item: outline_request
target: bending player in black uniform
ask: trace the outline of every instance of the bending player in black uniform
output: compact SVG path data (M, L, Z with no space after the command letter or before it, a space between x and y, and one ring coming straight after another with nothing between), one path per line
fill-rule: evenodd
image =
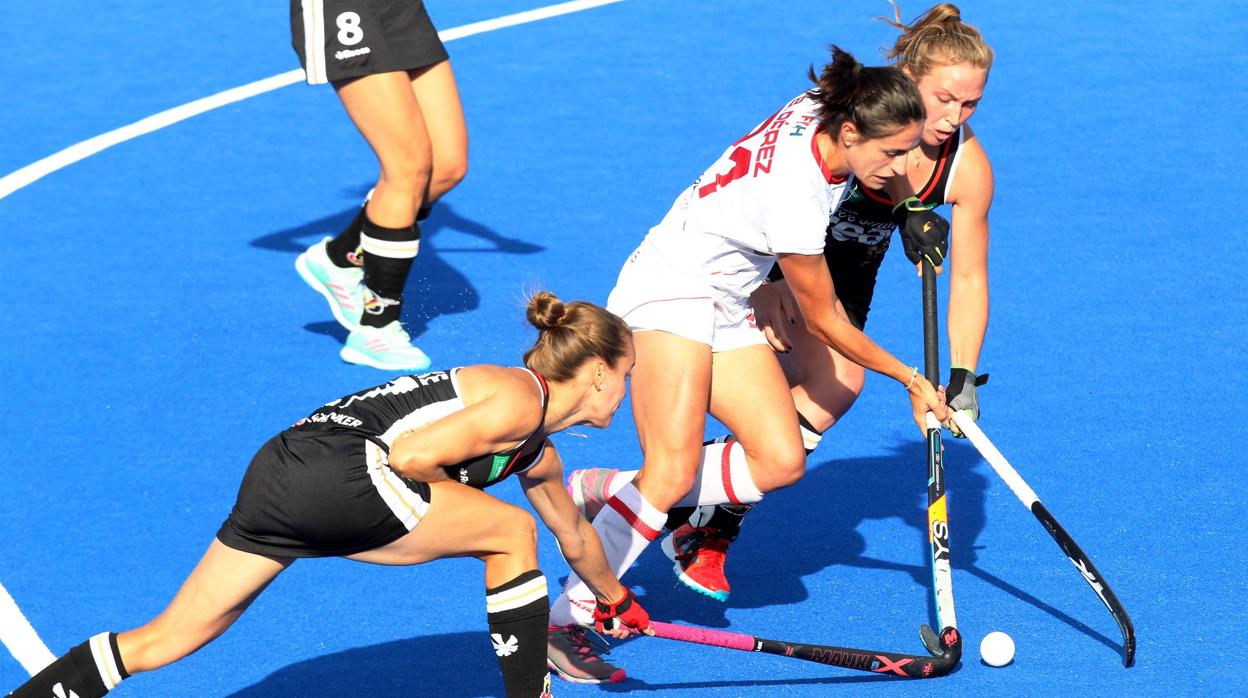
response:
M263 444L247 470L233 510L205 554L168 607L151 622L124 633L102 632L70 651L11 694L15 698L76 695L80 698L100 698L131 674L157 669L187 656L223 633L276 577L298 558L339 556L384 565L413 565L447 557L475 556L484 562L488 622L508 697L549 696L545 649L548 615L547 583L537 565L535 525L532 516L481 491L510 475L517 475L532 506L555 536L569 565L592 586L599 603L595 617L599 629L619 638L648 628L648 616L608 567L595 530L582 518L562 484L562 463L546 436L577 424L606 428L625 395L626 378L634 363L631 335L623 321L591 303L561 303L554 295L543 291L530 300L527 317L540 331L535 345L525 354L526 369L483 365L402 377L330 402Z

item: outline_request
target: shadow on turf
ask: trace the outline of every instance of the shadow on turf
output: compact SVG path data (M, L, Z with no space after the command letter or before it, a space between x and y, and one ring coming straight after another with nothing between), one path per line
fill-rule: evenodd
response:
M460 271L446 261L442 253L488 253L512 255L533 254L545 250L542 246L502 235L488 226L460 215L447 202L439 202L434 208L430 218L421 223L421 248L405 290L405 302L403 308L403 324L413 337L418 337L424 332L431 320L439 316L466 312L476 309L480 303L480 297L476 289ZM297 255L326 235L334 236L351 221L359 209L353 206L340 212L319 218L298 226L263 235L249 243L254 247ZM441 247L434 240L444 230L453 230L480 239L484 244L478 247ZM341 335L340 340L345 340L345 332L326 332L327 322L306 324L305 329L313 333ZM362 200L367 188L357 194Z
M790 688L798 686L819 686L845 684L906 682L915 680L909 678L876 674L857 674L850 676L843 675L818 678L793 678L766 680L735 680L689 682L651 683L639 679L629 678L622 682L614 684L606 684L599 687L603 691L612 693L649 692L720 688L762 688L770 686ZM959 665L949 675L955 674L961 669Z
M734 584L729 606L737 608L763 608L803 602L809 597L803 578L835 565L898 572L909 575L918 589L931 589L931 574L928 559L925 449L920 442L896 444L889 455L867 458L823 461L815 454L810 468L797 486L770 494L748 517L739 540L731 549L728 573ZM955 570L969 573L1117 651L1119 644L1057 608L977 566L977 540L985 525L985 495L990 481L967 464L979 463L979 454L967 443L949 438L943 441L950 510L951 563ZM724 605L692 596L692 592L676 586L669 562L660 554L645 559L627 578L630 585L646 589L645 604L652 617L710 627L727 627ZM913 553L904 564L865 556L867 542L857 528L865 521L898 518L913 532ZM916 619L915 625L935 620L934 598L927 593L928 619ZM807 542L794 555L794 539Z
M253 698L369 696L374 697L419 695L434 690L439 698L463 698L502 695L503 688L487 634L483 632L462 632L418 637L347 650L307 660L281 668L257 683L233 694L231 698Z
M415 695L434 686L439 698L462 698L503 695L503 688L485 632L462 632L419 637L347 650L307 660L281 668L257 683L231 694L230 698L272 698L362 696L378 697ZM634 678L599 687L608 692L658 692L685 689L848 684L910 680L898 677L855 674L802 679L756 680L727 679L720 681L653 683ZM557 693L559 679L552 677Z
M927 565L926 470L924 447L918 441L896 444L888 455L865 458L824 461L816 454L805 476L796 486L770 494L746 519L739 541L732 546L727 573L734 584L730 605L737 608L760 608L804 602L809 595L803 578L835 565L902 572L912 577L916 586L930 588L930 572ZM953 567L965 568L976 561L974 542L984 526L984 495L988 480L968 468L946 466L946 479L950 497L950 519ZM914 533L911 563L897 563L864 556L868 543L858 529L865 521L898 518ZM647 594L647 608L655 617L685 621L711 627L724 627L723 604L690 603L685 591ZM660 554L659 564L645 564L629 576L630 583L653 590L673 586L673 575ZM969 447L945 441L946 463L961 463L978 456ZM794 554L794 539L805 541L799 554Z

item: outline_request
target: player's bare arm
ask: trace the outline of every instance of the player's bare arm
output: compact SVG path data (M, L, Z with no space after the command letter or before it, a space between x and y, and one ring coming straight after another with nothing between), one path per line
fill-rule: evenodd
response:
M974 137L969 125L963 125L967 140L962 145L962 160L949 192L949 200L952 205L952 248L957 251L951 254L950 300L947 320L951 365L975 371L987 326L989 313L988 265L989 231L988 213L993 199L994 183L991 166L980 141Z
M432 482L448 479L443 467L461 462L475 455L514 448L541 424L541 397L539 389L526 372L516 369L488 366L472 366L460 370L460 381L466 385L465 401L470 403L464 409L397 437L391 449L388 462L392 470L409 479ZM490 385L478 394L474 394L473 387ZM531 405L531 409L515 409L518 404Z

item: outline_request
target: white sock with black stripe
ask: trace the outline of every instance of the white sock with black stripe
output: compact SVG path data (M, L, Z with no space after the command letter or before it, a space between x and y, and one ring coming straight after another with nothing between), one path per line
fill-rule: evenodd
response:
M647 501L632 483L628 482L606 504L592 524L599 538L608 563L618 578L628 569L644 550L659 534L667 518L666 512L661 511ZM575 624L592 626L596 598L587 585L573 572L569 577L563 591L551 609L551 623L557 627Z
M530 698L540 695L547 683L546 645L549 605L546 579L539 570L530 570L503 584L486 590L487 617L492 644L499 663L507 696Z

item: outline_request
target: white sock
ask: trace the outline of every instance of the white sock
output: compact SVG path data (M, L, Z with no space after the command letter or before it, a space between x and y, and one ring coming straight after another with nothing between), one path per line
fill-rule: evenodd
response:
M717 504L752 504L761 500L764 496L752 479L743 449L738 441L731 439L724 443L712 443L702 448L702 462L693 488L674 506L683 507Z
M600 540L607 560L617 577L622 577L624 573L651 542L658 537L667 519L667 514L648 503L631 482L627 482L608 502L592 523ZM592 625L595 596L574 571L569 577L564 589L551 608L550 622L554 627L573 624Z
M743 449L734 438L725 443L712 443L702 447L702 461L693 487L674 507L727 504L747 504L759 502L763 496L752 479ZM639 471L618 471L609 481L607 487L608 498L614 496L634 479Z

